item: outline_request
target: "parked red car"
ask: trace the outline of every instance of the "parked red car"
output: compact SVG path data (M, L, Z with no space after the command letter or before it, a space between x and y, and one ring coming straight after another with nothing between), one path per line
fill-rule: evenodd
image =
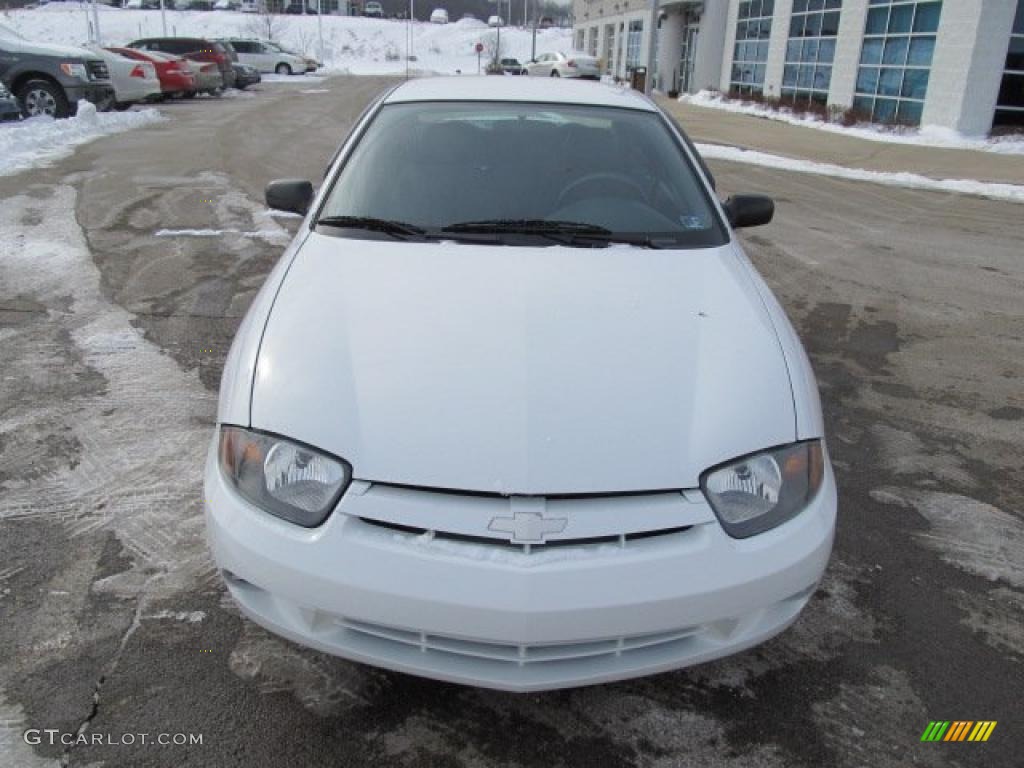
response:
M232 63L237 60L237 54L223 44L200 38L150 38L133 41L128 47L184 57L195 61L216 63L222 78L221 88L233 88L235 83L235 75Z
M178 97L195 93L197 89L195 77L186 61L179 57L148 51L143 51L131 48L118 47L106 49L134 60L151 62L155 66L163 95Z

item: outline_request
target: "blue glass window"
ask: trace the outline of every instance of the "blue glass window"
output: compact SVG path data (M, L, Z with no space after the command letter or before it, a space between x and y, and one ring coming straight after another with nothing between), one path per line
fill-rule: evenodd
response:
M842 4L842 0L794 0L790 25L790 37L787 45L783 83L784 87L783 98L825 104L828 96Z
M910 32L915 9L913 5L899 5L892 8L890 13L887 32L890 34L905 34Z
M941 7L941 3L922 3L917 6L913 27L913 32L928 33L933 33L937 31Z
M999 129L1024 126L1024 0L1018 0L1004 71L993 120L993 129Z
M862 47L861 60L861 64L872 64L876 65L881 63L884 39L879 38L873 39L865 39Z
M897 65L902 66L905 62L909 42L909 38L905 37L891 37L886 40L884 48L882 64Z
M878 95L891 96L899 96L903 73L902 68L883 68L880 72L878 91Z
M856 92L872 96L876 95L880 69L873 67L860 67L856 83Z
M889 99L877 98L875 104L873 118L876 122L890 123L895 122L896 112L898 101L895 99Z
M763 92L765 65L768 56L769 40L774 9L774 0L744 0L739 6L730 88L731 92L743 95Z
M854 107L862 115L870 115L873 121L919 124L923 108L935 46L935 35L941 16L942 0L870 0L855 90Z
M908 100L900 100L898 109L897 122L907 125L916 125L920 124L923 107L923 102Z
M923 101L926 91L930 72L926 69L905 69L903 83L900 95L904 97Z
M869 11L867 18L866 34L882 34L886 31L889 8L874 8Z
M916 37L911 39L907 61L908 65L928 67L931 63L935 45L935 37Z

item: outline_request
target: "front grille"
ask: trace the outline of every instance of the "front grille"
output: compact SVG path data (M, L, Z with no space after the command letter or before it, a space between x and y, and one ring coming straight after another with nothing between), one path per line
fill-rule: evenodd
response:
M582 538L569 538L529 544L517 543L502 539L482 536L476 536L440 531L393 523L361 517L361 521L367 524L416 536L428 534L432 539L462 542L472 544L483 544L489 546L527 554L535 553L544 550L563 547L610 544L624 547L630 542L685 533L693 526L682 526L622 534L612 534L601 536Z
M705 628L701 626L691 626L663 632L565 643L520 644L473 640L443 635L399 629L382 625L338 617L335 623L344 629L374 638L415 648L425 653L430 652L502 662L521 667L538 664L606 656L619 656L644 649L691 643Z
M108 68L105 62L99 61L91 60L87 62L87 71L91 80L109 80L109 73Z

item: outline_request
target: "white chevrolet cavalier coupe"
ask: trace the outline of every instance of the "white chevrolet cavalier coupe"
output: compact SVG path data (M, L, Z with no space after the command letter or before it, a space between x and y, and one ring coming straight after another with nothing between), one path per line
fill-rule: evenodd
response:
M443 680L516 691L585 685L679 668L747 649L790 626L815 591L830 555L838 506L813 372L794 330L735 238L734 228L769 222L774 206L763 196L736 196L720 204L712 178L688 138L655 104L633 91L557 79L427 78L398 85L369 108L333 159L319 193L306 181L276 181L266 189L269 206L306 214L302 227L250 307L227 358L205 478L208 538L231 595L250 618L288 639L357 661Z

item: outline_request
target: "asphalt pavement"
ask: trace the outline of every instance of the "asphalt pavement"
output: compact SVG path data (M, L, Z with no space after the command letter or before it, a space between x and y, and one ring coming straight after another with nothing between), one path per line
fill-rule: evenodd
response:
M1024 677L1024 275L1021 205L711 162L721 192L771 193L778 204L773 224L741 234L749 254L786 309L809 350L819 381L841 504L836 546L823 586L793 628L759 648L710 664L649 678L577 690L521 695L471 689L363 667L279 640L240 617L222 587L202 540L201 477L224 356L245 309L297 226L297 219L269 215L261 200L264 183L278 177L321 178L329 159L367 102L391 81L336 77L315 87L269 84L249 96L166 105L164 123L89 143L55 166L0 179L0 727L0 766L803 766L1020 766ZM931 720L998 721L987 743L921 743Z

